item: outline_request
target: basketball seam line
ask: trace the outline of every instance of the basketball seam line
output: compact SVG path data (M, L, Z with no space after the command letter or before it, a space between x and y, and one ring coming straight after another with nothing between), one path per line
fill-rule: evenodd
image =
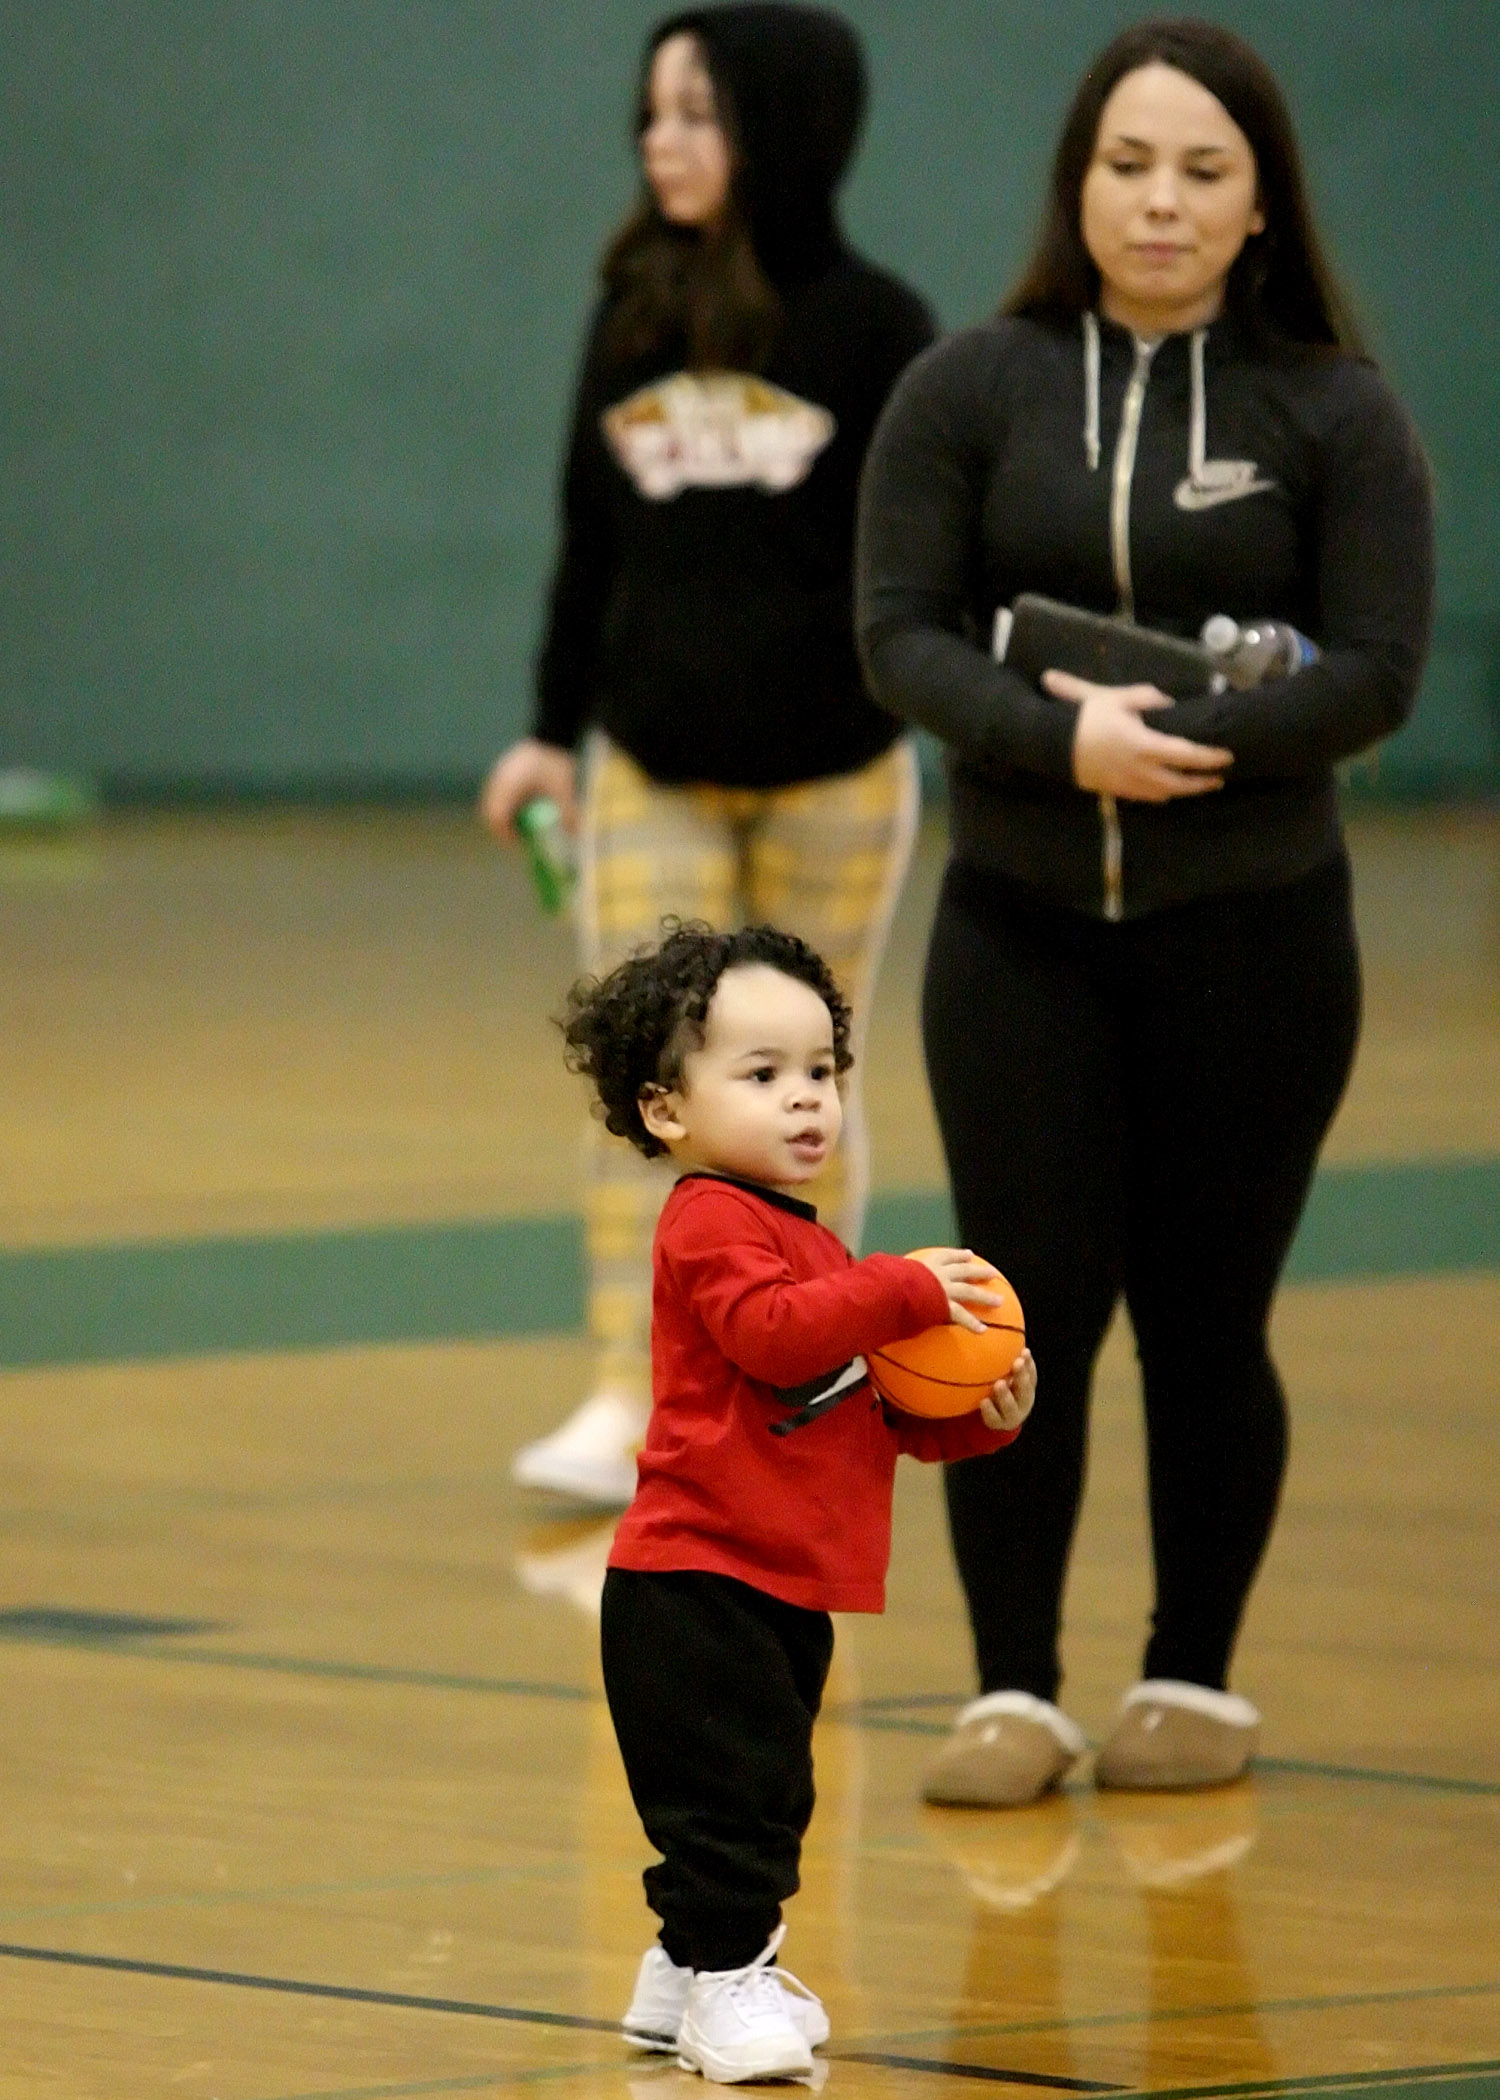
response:
M936 1373L917 1370L885 1355L880 1349L868 1352L868 1361L882 1363L890 1370L921 1379L925 1383L961 1390L988 1388L994 1381L982 1377L966 1378L945 1378ZM998 1323L988 1323L993 1331L1024 1335L1024 1330Z

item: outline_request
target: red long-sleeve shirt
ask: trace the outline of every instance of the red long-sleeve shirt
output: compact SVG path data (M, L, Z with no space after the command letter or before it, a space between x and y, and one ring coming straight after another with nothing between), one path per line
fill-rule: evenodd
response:
M654 1406L638 1467L639 1489L616 1534L610 1566L645 1571L697 1570L725 1574L804 1609L871 1612L883 1610L895 1462L901 1451L924 1460L950 1460L995 1451L1013 1436L989 1430L978 1413L945 1420L924 1420L886 1408L865 1382L838 1405L785 1435L772 1435L772 1424L788 1420L789 1401L779 1396L886 1342L907 1337L948 1319L947 1294L930 1270L905 1258L876 1254L857 1262L807 1203L747 1184L699 1174L678 1182L663 1211L655 1239L652 1338Z

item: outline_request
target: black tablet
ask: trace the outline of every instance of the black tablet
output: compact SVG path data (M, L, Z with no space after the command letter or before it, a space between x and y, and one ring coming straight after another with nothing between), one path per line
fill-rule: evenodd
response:
M1027 592L997 616L994 654L1041 690L1041 674L1048 669L1063 670L1103 685L1151 684L1175 701L1200 697L1222 690L1225 681L1213 658L1201 644Z

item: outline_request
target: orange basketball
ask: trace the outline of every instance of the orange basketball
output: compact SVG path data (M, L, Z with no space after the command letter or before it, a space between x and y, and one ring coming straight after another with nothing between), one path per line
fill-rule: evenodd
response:
M872 1384L884 1399L903 1411L927 1417L951 1417L977 1410L997 1380L1006 1377L1025 1346L1024 1316L1016 1293L1003 1275L985 1279L982 1287L1002 1301L998 1305L971 1307L987 1328L982 1336L951 1322L935 1326L907 1339L886 1344L867 1355Z

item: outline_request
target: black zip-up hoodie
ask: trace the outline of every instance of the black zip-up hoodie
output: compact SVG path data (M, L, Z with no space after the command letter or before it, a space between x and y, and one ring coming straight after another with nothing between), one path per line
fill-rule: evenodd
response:
M1434 571L1428 466L1407 415L1371 364L1341 353L1258 352L1231 319L1150 345L1090 315L1072 329L1011 317L954 336L919 359L894 393L871 448L861 508L857 623L866 667L881 702L948 743L954 854L1095 916L1130 917L1196 896L1279 884L1311 871L1340 848L1333 766L1397 727L1413 705L1430 631ZM1234 753L1223 790L1158 805L1087 795L1072 783L1073 706L1045 695L987 653L994 612L1026 590L1189 636L1213 613L1287 620L1320 645L1321 660L1289 678L1163 709L1145 718L1157 727Z
M709 8L663 22L648 48L685 29L701 38L732 103L742 167L736 175L758 257L782 300L783 328L763 374L690 372L682 342L624 367L602 351L607 304L596 312L580 377L564 476L562 544L539 661L534 735L568 748L595 722L658 780L765 788L852 771L876 757L901 731L866 692L852 635L852 553L858 476L874 424L899 372L933 337L930 313L913 292L848 249L839 233L832 200L856 142L865 98L859 44L839 17L815 7L749 3Z

